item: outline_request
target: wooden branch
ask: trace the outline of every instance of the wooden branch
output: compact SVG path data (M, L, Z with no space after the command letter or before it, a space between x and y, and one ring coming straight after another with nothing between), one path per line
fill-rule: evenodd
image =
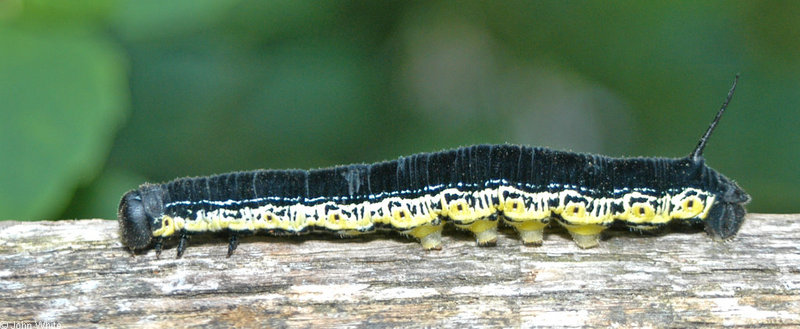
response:
M0 222L0 325L41 321L71 326L230 327L307 327L354 326L473 327L478 326L531 327L535 326L706 327L769 325L800 327L800 215L750 214L738 237L728 242L715 242L702 233L673 233L649 238L626 232L610 232L596 249L580 250L562 230L549 233L542 247L524 247L511 231L504 231L495 247L477 247L469 235L449 229L445 233L443 251L423 251L416 242L391 233L344 239L321 235L298 237L246 237L232 258L226 258L227 244L223 237L194 238L182 259L174 259L174 242L158 260L152 251L133 257L119 244L116 221L92 220L48 222Z

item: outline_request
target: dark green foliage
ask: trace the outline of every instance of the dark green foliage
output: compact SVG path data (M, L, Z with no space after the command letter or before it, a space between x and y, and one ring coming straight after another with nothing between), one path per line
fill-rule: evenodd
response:
M620 156L684 156L709 119L707 114L717 108L733 73L743 74L736 102L704 154L707 160L750 192L754 198L748 209L757 212L797 212L796 195L800 194L800 134L796 128L800 117L800 64L798 42L800 4L792 2L628 2L609 6L607 2L523 2L255 1L22 1L0 2L0 219L27 220L86 217L114 218L118 196L145 180L159 182L177 177L262 168L309 168L364 161L369 162L472 144L506 142Z

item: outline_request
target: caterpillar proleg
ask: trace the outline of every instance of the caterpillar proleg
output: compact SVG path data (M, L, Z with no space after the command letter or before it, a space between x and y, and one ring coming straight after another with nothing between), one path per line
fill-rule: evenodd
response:
M260 233L286 235L322 231L347 236L383 230L395 231L417 238L425 249L441 249L441 230L447 222L474 233L479 246L495 244L499 223L513 227L526 245L541 245L545 227L553 223L563 225L581 248L597 246L602 232L614 224L641 231L657 229L675 220L702 227L713 239L728 239L736 234L744 220L746 203L751 199L736 183L706 165L702 155L709 138L732 98L736 85L735 80L721 108L691 154L681 158L615 158L516 145L477 145L432 153L421 153L375 164L355 164L315 170L259 170L193 178L182 178L161 184L145 184L123 195L118 212L122 243L132 251L153 247L160 255L163 239L178 237L177 257L184 253L189 235L210 232L227 232L230 236L228 255L233 253L242 234Z

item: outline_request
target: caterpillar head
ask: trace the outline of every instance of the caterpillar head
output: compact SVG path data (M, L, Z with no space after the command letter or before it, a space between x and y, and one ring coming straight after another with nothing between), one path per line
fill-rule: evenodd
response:
M143 249L149 246L153 240L152 229L153 224L163 213L163 203L161 197L161 188L156 185L145 184L138 189L130 191L125 194L120 202L118 213L118 217L121 239L124 245L131 250L136 250Z

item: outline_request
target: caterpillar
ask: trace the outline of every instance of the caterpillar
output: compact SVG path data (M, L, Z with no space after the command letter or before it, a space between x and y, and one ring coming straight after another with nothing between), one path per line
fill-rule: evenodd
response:
M675 221L702 228L715 240L725 240L733 237L742 225L750 196L733 181L706 165L702 154L711 135L733 96L738 79L737 75L724 103L690 155L680 158L615 158L509 144L472 146L432 153L422 153L374 164L354 164L314 170L260 170L230 173L206 177L182 178L161 184L145 184L124 194L119 205L118 218L122 243L132 252L153 247L159 257L165 239L178 236L177 257L182 257L190 235L208 232L225 232L229 234L228 257L237 249L240 235L258 233L289 235L321 231L351 236L382 230L392 230L418 239L424 249L440 249L442 228L447 222L473 233L479 246L496 244L498 223L502 222L516 230L524 245L542 245L544 228L554 222L564 226L580 248L589 248L598 245L601 233L613 225L621 225L635 231L653 231Z

